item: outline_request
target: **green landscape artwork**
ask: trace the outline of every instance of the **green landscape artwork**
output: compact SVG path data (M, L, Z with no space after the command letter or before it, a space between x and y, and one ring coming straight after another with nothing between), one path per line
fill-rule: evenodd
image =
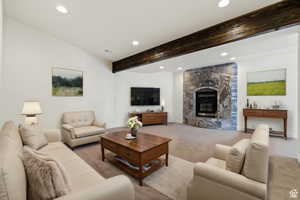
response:
M81 71L67 69L59 68L52 68L52 95L55 96L83 96L83 72Z
M285 96L286 94L286 69L281 69L277 70L264 71L254 72L248 72L247 75L247 95L250 96Z

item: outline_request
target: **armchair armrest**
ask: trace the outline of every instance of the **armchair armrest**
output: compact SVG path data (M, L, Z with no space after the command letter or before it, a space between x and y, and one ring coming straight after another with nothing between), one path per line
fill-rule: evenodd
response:
M214 157L222 160L226 161L227 157L228 156L230 151L232 147L230 146L228 146L220 144L216 144L214 152Z
M98 127L106 129L104 128L106 128L106 124L104 122L96 121L96 119L93 123L93 125Z
M71 130L75 128L71 125L67 124L63 124L62 127L63 128L69 131L73 131Z
M60 130L56 129L47 129L49 130L45 130L43 131L49 143L57 142L61 141L61 134Z
M216 183L216 184L220 184L225 186L257 197L261 199L264 199L266 195L266 184L261 183L247 178L239 174L233 173L233 172L222 169L203 163L197 163L194 168L194 179L197 179L197 176L201 177Z
M54 200L115 200L119 199L126 200L133 200L135 199L135 195L134 188L132 184L128 178L124 176L118 176L108 179L102 183L85 190L72 193L61 197Z

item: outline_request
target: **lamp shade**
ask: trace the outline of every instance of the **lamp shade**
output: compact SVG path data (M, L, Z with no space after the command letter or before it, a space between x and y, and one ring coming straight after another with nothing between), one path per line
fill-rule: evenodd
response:
M40 107L40 102L36 101L25 101L24 104L22 114L25 115L33 115L42 114L41 105Z

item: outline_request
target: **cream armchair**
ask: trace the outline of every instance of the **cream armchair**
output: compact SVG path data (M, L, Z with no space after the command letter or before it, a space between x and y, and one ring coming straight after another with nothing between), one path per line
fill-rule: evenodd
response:
M223 199L238 200L265 200L267 195L268 158L269 135L268 126L264 125L260 125L255 131L250 139L244 139L238 142L234 145L232 147L223 145L216 145L214 156L205 163L196 163L194 169L194 176L188 187L188 200L219 200Z
M68 112L63 114L62 121L62 130L63 140L69 147L73 148L80 145L91 143L99 141L100 137L100 135L104 133L106 127L105 123L97 121L96 121L95 117L95 113L92 111L82 111L80 112Z

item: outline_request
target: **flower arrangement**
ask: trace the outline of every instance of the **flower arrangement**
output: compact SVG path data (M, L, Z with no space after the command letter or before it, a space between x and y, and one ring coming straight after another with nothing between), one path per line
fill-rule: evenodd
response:
M132 117L128 120L127 124L130 129L134 129L136 130L142 127L142 122L139 121L137 116L133 117Z

